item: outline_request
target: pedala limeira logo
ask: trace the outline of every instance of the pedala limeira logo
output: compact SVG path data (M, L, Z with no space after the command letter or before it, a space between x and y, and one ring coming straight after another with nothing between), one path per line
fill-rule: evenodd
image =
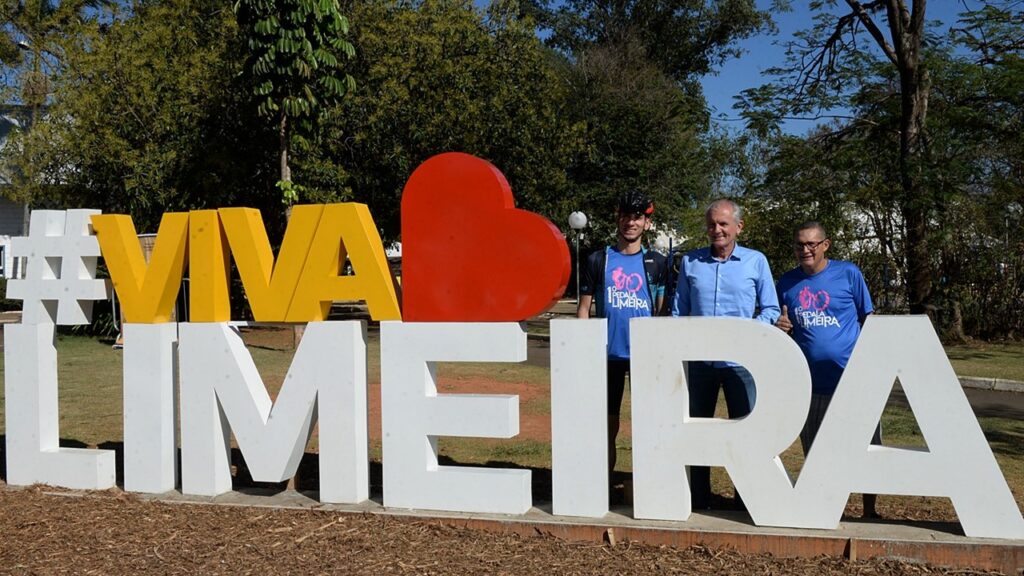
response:
M10 280L8 298L23 300L23 322L4 327L7 481L14 486L42 483L80 489L114 487L116 472L113 451L59 447L55 326L88 323L93 301L109 298L110 284L94 277L98 257L104 258L124 314L124 490L211 496L231 491L229 437L233 434L255 481L278 482L294 475L314 424L319 422L319 499L326 503L358 503L369 499L366 325L359 321L325 321L332 300L363 300L380 327L384 507L523 514L532 507L530 470L439 465L436 438L446 436L514 438L519 428L517 396L438 394L435 376L436 362L520 362L526 360L527 340L522 321L549 308L566 289L571 264L564 238L553 224L536 214L515 208L511 188L495 166L469 155L448 152L424 162L409 179L402 197L403 274L401 307L373 218L365 204L296 205L275 259L259 211L238 207L164 214L148 265L143 257L131 217L81 210L32 212L30 236L13 240L14 256L27 257L26 278ZM778 456L799 436L812 391L805 358L790 337L769 325L735 318L644 318L631 321L634 518L686 521L691 512L686 466L725 466L756 525L835 529L851 492L950 497L967 536L1024 539L1024 520L928 319L914 316L870 316L799 477L791 478ZM597 319L551 321L552 514L600 518L609 511L606 437L606 324ZM277 400L272 402L229 314L229 262L235 262L255 322L307 323ZM748 417L730 421L689 417L684 361L737 361L754 375L758 401ZM895 380L899 379L928 447L923 450L869 444ZM190 281L190 323L169 321L187 263ZM340 275L347 257L355 274Z

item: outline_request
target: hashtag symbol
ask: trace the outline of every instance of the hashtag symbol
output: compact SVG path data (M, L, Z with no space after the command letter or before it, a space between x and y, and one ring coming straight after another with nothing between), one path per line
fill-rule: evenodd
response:
M21 279L11 279L8 283L8 299L23 300L22 323L27 324L49 324L68 325L89 324L91 317L93 301L109 298L108 281L95 278L96 265L100 252L98 241L91 231L89 218L99 210L74 210L64 211L36 210L31 213L29 236L12 239L12 256L26 258L25 277Z

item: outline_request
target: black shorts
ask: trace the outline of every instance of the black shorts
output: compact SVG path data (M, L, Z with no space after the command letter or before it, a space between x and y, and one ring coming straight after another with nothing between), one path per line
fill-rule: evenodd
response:
M619 417L620 413L622 400L624 393L626 373L629 371L629 360L611 359L609 357L607 365L607 415L611 417Z
M811 403L808 416L804 426L800 434L800 438L805 456L810 449L816 437L833 396L832 394L820 394L812 393ZM881 422L879 422L873 434L870 444L882 446L882 437Z

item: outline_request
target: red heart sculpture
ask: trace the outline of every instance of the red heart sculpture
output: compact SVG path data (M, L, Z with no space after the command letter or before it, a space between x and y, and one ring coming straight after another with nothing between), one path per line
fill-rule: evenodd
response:
M571 265L567 245L561 232L548 220L537 214L516 208L509 184L498 168L483 160L464 153L445 153L430 158L415 170L404 188L401 207L403 256L402 269L403 320L422 322L478 322L521 321L546 311L564 294L570 274Z

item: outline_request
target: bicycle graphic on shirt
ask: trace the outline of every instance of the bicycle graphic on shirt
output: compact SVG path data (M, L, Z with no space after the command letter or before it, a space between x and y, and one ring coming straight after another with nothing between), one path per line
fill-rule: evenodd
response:
M632 293L638 292L642 288L643 279L641 275L637 273L626 274L621 266L612 271L612 279L616 289L622 291L626 291Z

